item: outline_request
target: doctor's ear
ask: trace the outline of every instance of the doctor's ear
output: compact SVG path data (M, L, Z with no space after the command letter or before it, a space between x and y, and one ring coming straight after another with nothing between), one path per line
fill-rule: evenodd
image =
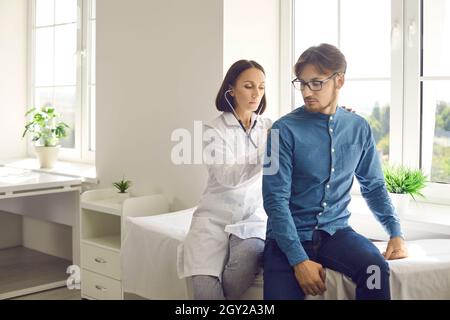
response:
M231 87L229 87L227 91L227 93L228 93L232 96L234 96L233 88Z

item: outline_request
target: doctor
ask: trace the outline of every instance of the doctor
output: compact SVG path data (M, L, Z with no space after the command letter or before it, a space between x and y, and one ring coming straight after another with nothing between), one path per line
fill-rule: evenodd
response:
M213 299L218 300L239 298L250 287L261 267L267 217L262 206L262 162L264 158L267 131L271 126L271 120L258 117L266 110L265 83L265 71L256 61L239 60L230 67L217 94L216 103L217 109L222 112L218 117L203 126L203 154L209 174L207 185L192 219L190 229L184 242L179 249L178 271L180 278L191 277L194 299Z

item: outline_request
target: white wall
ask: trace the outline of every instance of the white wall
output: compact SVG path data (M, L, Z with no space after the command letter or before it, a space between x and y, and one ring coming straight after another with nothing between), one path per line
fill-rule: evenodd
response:
M26 32L27 24L27 0L0 0L0 116L0 159L4 159L25 156L26 152L26 146L25 139L22 140L21 137L25 122L24 114L27 108L26 92L27 88L26 75L27 58L26 54L27 44Z
M97 138L96 165L101 187L107 187L112 182L121 178L123 174L135 183L131 193L140 194L162 192L168 196L174 210L196 205L206 183L206 171L203 165L187 165L175 166L170 160L171 150L176 143L170 141L172 131L177 128L185 128L193 132L194 120L208 120L218 115L214 105L214 99L225 72L233 61L244 58L256 60L264 66L267 74L270 116L276 117L278 104L278 32L279 0L240 0L153 0L97 0Z
M280 48L279 44L280 32L280 23L279 19L280 5L280 0L224 0L224 74L235 61L242 59L254 60L262 65L266 73L266 88L267 108L263 116L276 120L279 115L279 84Z
M132 193L138 194L164 192L173 203L171 208L176 209L196 204L206 182L206 171L202 165L173 165L170 157L172 147L176 144L170 141L172 131L177 128L186 128L192 131L194 120L207 120L217 115L214 105L214 98L222 79L223 59L223 1L199 0L97 0L97 138L96 165L101 187L110 186L110 183L121 178L123 174L134 182Z

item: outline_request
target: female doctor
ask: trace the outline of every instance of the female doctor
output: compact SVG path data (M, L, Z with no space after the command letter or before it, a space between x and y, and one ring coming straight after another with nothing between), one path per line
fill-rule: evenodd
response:
M262 163L265 149L267 133L271 126L271 120L259 117L266 109L265 84L265 73L263 67L254 61L241 60L234 63L227 72L216 98L216 108L222 112L219 116L203 126L203 154L209 175L206 188L194 213L189 231L184 242L180 247L178 265L178 270L180 278L191 277L194 299L213 299L218 300L239 298L251 285L260 269L262 262L267 217L262 206Z

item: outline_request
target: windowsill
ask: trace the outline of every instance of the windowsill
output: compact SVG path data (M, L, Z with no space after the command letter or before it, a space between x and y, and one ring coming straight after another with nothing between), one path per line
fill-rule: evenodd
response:
M38 161L36 158L22 158L20 159L0 160L0 166L4 166L8 167L25 169L32 170L36 172L43 172L57 175L61 175L70 177L81 178L83 183L96 184L98 183L95 165L80 163L60 161L57 161L54 168L50 169L40 169Z
M430 203L410 201L409 212L400 218L402 227L407 239L410 238L409 235L424 233L440 235L450 237L450 206ZM375 219L362 196L358 195L352 195L352 200L349 206L349 210L352 214L350 221L362 228L367 233L371 233L372 237L387 239L387 236L379 223Z

